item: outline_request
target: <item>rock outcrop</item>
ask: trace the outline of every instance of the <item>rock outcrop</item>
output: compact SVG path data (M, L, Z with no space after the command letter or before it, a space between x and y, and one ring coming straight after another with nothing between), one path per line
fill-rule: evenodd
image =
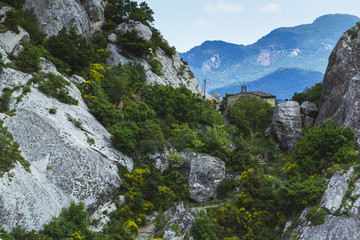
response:
M168 240L180 240L184 239L186 234L190 231L193 223L195 219L193 215L187 210L184 207L183 202L180 201L173 207L167 210L164 214L165 214L168 221L165 227L165 231L164 235L161 239Z
M90 214L100 205L116 194L119 189L121 181L117 172L117 164L122 164L131 170L133 166L132 160L126 157L112 146L110 135L98 121L91 115L82 99L80 92L74 84L69 85L69 94L80 102L77 106L64 104L53 98L48 97L37 89L35 84L31 84L31 91L22 97L22 101L16 104L16 97L21 96L21 89L13 92L13 97L10 103L10 107L16 109L16 114L9 116L4 114L0 115L5 125L20 145L21 154L30 164L31 173L25 171L22 166L18 165L0 178L0 226L4 227L9 230L19 225L29 229L38 230L54 216L58 215L63 207L69 206L71 200L84 202ZM5 87L13 88L20 85L25 85L33 76L6 67L0 75L0 94ZM43 62L41 65L44 72L50 72L59 75L54 66L49 62ZM56 114L49 114L49 108L56 109Z
M11 31L7 31L2 33L0 33L0 48L4 50L5 51L7 55L12 54L15 49L22 43L26 42L30 40L30 37L28 33L20 27L19 28L19 32L18 34Z
M328 66L324 77L323 86L318 116L315 123L319 124L325 121L330 117L344 125L351 127L357 131L357 135L358 143L360 143L360 126L359 122L360 116L360 53L360 37L358 33L360 29L359 24L352 29L351 29L342 36L333 50L330 56Z
M310 239L315 239L324 240L328 239L345 240L355 240L360 238L360 229L359 214L360 202L359 198L360 188L360 183L359 178L356 182L349 199L344 199L348 190L351 178L354 178L355 170L352 166L346 173L338 171L334 173L328 184L328 187L323 196L319 206L326 210L327 213L325 222L320 225L314 225L307 221L305 217L309 208L304 210L299 219L300 225L296 227L293 231L299 239L303 240Z
M278 104L274 111L272 122L272 126L274 134L276 139L280 144L280 148L286 151L292 150L295 145L300 139L302 135L302 121L299 103L295 101L285 101Z
M43 32L49 35L55 35L64 27L68 28L71 27L76 27L79 33L85 36L90 37L95 28L99 28L104 21L104 10L105 2L102 0L87 0L83 1L71 0L26 0L24 7L26 9L34 8L36 14L38 18L38 25Z
M185 150L184 150L179 153L182 158L183 164L181 168L182 173L187 176L190 196L189 197L194 200L198 202L203 202L215 197L216 197L216 189L218 185L225 177L225 163L221 160L217 158L210 156L206 154L200 154Z
M179 53L177 51L173 56L169 57L162 48L157 49L154 55L156 60L157 60L161 63L162 67L161 71L163 75L159 76L152 72L150 65L146 59L129 54L125 57L121 48L116 39L118 34L122 34L126 32L134 29L138 31L138 35L146 40L150 40L152 35L151 30L146 26L140 22L132 21L132 22L120 24L116 29L115 34L113 33L108 36L109 45L108 49L111 53L108 63L110 65L116 65L119 63L127 63L133 61L135 61L143 65L146 71L148 83L158 83L164 85L168 84L177 87L183 84L193 92L201 95L203 91L191 71L188 65L184 64L181 60ZM206 98L212 98L209 94L205 93Z
M314 125L316 117L318 113L318 109L316 105L316 104L306 101L301 104L300 108L302 116L302 121L303 127L310 127Z

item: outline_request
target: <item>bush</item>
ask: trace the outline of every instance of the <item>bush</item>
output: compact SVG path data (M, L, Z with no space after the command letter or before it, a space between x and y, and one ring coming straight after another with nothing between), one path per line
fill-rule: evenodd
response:
M39 67L40 62L40 58L42 55L42 51L40 48L28 43L29 44L24 44L24 49L20 52L19 57L16 63L16 65L20 71L26 72L29 73L34 72L38 72L40 69L40 65Z
M48 81L47 81L40 83L38 89L42 92L46 94L48 96L55 98L61 102L71 105L77 105L79 101L75 99L69 95L69 91L67 88L70 84L69 82L65 80L62 76L58 76L51 73L47 74Z
M196 240L216 240L220 239L217 235L216 230L218 230L218 233L220 227L212 222L211 221L208 217L202 217L200 216L196 218L194 223L192 227L191 234L194 238Z
M352 161L358 159L357 154L353 151L356 145L355 136L355 131L348 127L344 127L330 118L328 121L320 125L307 129L304 136L295 146L295 151L294 158L300 167L300 171L310 174L321 173L321 170L325 170L333 163L340 163Z
M11 10L7 12L6 13L6 18L4 24L8 30L10 30L17 34L20 32L19 27L21 21L20 16L20 14L15 10Z
M45 33L41 32L37 24L38 20L36 14L35 15L34 9L25 9L22 13L21 21L20 26L30 35L30 39L32 43L36 45L40 45L44 42L46 35Z
M243 98L237 100L236 102L229 106L229 118L234 125L239 129L239 131L247 136L250 135L250 132L263 131L271 124L272 118L273 109L270 104L260 99L253 97Z
M73 26L68 33L65 27L55 36L49 37L45 43L46 49L55 57L61 60L71 68L71 73L76 73L82 75L89 70L90 63L97 62L99 58L92 44L83 36L77 33L76 29Z
M319 225L324 223L326 219L326 211L322 208L313 207L307 212L306 216L306 220L310 221L311 223L315 225Z
M0 0L3 2L15 8L15 9L22 10L24 4L26 0Z
M152 52L150 50L153 46L153 44L138 35L138 31L134 29L132 31L128 31L124 34L120 35L117 36L117 39L122 47L127 50L139 57L143 57L144 55L148 55Z
M9 88L4 88L2 92L2 94L0 98L0 112L5 113L9 111L9 104L11 99L12 93L13 91Z
M5 67L5 64L4 63L2 54L0 52L0 74L2 72Z
M318 82L320 83L317 83L313 86L310 88L305 88L305 90L303 92L299 93L296 92L292 98L293 102L294 101L300 102L298 103L301 104L305 101L308 101L313 103L317 105L319 105L322 91L322 82Z

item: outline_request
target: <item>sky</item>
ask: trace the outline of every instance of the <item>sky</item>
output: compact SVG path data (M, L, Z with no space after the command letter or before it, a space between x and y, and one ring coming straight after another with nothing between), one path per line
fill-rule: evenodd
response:
M342 13L351 14L360 17L360 0L135 0L139 3L145 1L154 12L154 27L158 29L171 46L175 46L179 52L185 52L207 40L220 40L232 43L248 45L253 43L273 30L280 27L288 27L311 23L318 17L327 14Z

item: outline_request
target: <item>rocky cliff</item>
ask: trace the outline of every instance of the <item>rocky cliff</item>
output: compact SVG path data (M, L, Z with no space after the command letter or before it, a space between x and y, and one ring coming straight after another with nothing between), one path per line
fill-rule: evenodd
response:
M0 32L0 52L4 62L10 64L0 74L0 96L5 88L9 88L13 90L9 109L14 109L11 114L0 113L0 118L13 136L15 141L19 143L22 156L30 163L30 172L25 170L20 164L0 177L0 226L8 230L20 225L27 229L33 229L38 230L54 216L58 215L63 207L69 206L71 200L84 202L90 214L116 194L119 190L121 180L118 174L119 163L132 171L133 161L114 148L110 139L110 134L95 118L89 111L78 89L72 81L78 84L86 81L77 75L70 78L62 76L70 84L67 88L70 96L79 101L78 105L68 105L46 95L38 90L38 84L30 82L34 75L15 70L9 56L13 56L22 49L22 45L29 40L29 36L21 27L18 34L5 30ZM88 37L99 28L104 20L104 1L100 0L79 1L75 0L63 0L49 1L27 0L23 8L34 8L39 20L40 29L50 35L55 34L64 27L76 27L81 34ZM109 49L113 55L108 62L113 65L122 62L136 61L142 64L147 72L147 79L149 83L171 84L176 87L183 83L196 94L201 91L189 68L182 63L178 53L171 57L167 56L162 49L156 50L156 57L162 65L162 77L153 73L149 64L146 59L132 56L122 56L117 42L112 42L109 36ZM61 75L50 61L42 59L40 72ZM24 85L29 85L30 91L25 94L20 91ZM145 25L141 25L141 29L150 30ZM5 6L1 9L5 12L10 9ZM56 111L51 113L50 109Z
M323 87L318 116L316 120L317 124L324 122L330 117L344 125L351 127L357 131L357 139L360 139L360 127L359 123L360 115L360 109L359 105L360 93L360 36L358 36L359 28L359 23L358 25L346 32L340 39L330 55L329 62L325 75L323 83Z

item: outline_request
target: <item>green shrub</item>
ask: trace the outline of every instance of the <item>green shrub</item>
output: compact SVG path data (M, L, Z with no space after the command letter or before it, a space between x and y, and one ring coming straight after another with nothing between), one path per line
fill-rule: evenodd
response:
M49 37L45 42L45 46L48 51L55 57L59 59L70 67L72 73L76 73L82 75L89 71L90 63L94 62L98 62L99 57L94 48L92 44L83 36L77 33L76 29L73 26L68 33L65 27L56 35Z
M341 125L330 118L328 121L320 125L315 126L306 130L304 136L295 146L295 151L294 158L300 167L301 171L308 174L321 173L321 171L326 169L333 163L340 163L359 159L354 151L356 145L355 136L355 131L348 127L339 126Z
M120 45L126 50L129 51L139 57L143 57L144 55L148 55L152 52L150 50L153 46L153 44L138 35L138 31L134 29L132 31L128 31L124 34L118 35L117 37L117 41L118 39Z
M4 63L2 54L0 52L0 74L2 72L5 67L5 64Z
M94 239L94 233L88 229L86 220L87 214L84 203L81 202L77 205L73 200L68 208L63 208L59 216L52 219L50 223L44 225L44 227L41 233L46 236L55 239L67 239L73 236L77 232L81 234L84 239Z
M171 57L176 54L176 50L175 47L170 47L166 41L163 41L162 37L159 31L154 28L153 27L152 32L153 33L151 41L154 43L155 49L155 51L157 47L161 48L165 53L167 56Z
M143 24L150 25L154 20L153 15L154 13L144 1L138 5L138 3L134 1L128 0L109 0L105 8L105 17L107 21L111 21L117 24L131 20L142 22Z
M15 163L18 162L26 169L26 171L30 172L30 163L23 158L20 152L18 143L14 141L13 136L8 132L6 127L3 126L3 122L1 120L0 123L0 175L1 175L5 172L7 172L13 168L15 167Z
M38 25L37 24L38 20L36 15L34 11L34 9L25 9L21 14L21 20L20 25L30 36L31 43L35 45L40 45L44 42L46 35L45 33L41 32Z
M319 225L324 223L326 219L326 211L322 208L313 207L307 212L306 216L306 220L310 221L311 223L315 225Z
M3 2L15 8L15 9L22 10L24 4L26 0L0 0Z
M308 101L313 103L317 105L319 105L322 91L322 82L316 83L316 84L310 88L305 88L305 90L303 92L299 93L295 92L293 97L292 98L293 102L294 101L300 102L298 103L301 104L305 101Z
M273 109L269 103L260 99L253 97L247 98L239 98L236 102L229 106L229 118L234 125L238 128L241 133L245 134L245 136L249 136L251 131L254 132L260 131L264 131L270 124L272 120Z
M67 88L70 84L69 82L65 80L62 76L58 76L51 73L50 73L46 76L48 79L48 81L43 81L45 82L40 83L38 89L42 92L46 94L48 96L55 98L61 102L71 105L77 105L79 101L75 99L69 95L69 91Z
M152 56L148 58L147 61L151 67L151 71L157 75L159 76L163 76L162 69L162 65L160 61L156 59Z
M57 108L55 107L51 108L49 110L50 115L51 114L56 114L57 112Z
M12 93L13 91L9 88L4 88L2 92L2 94L0 98L0 112L5 113L9 111L9 104L11 99Z
M21 21L20 16L20 14L15 10L11 10L7 12L6 13L6 18L4 24L8 30L10 30L17 34L20 32L19 27Z
M20 71L27 72L27 73L36 72L40 70L40 65L39 67L40 62L40 58L42 55L42 51L40 48L28 43L29 44L24 44L24 49L20 52L18 60L16 61L16 65Z

